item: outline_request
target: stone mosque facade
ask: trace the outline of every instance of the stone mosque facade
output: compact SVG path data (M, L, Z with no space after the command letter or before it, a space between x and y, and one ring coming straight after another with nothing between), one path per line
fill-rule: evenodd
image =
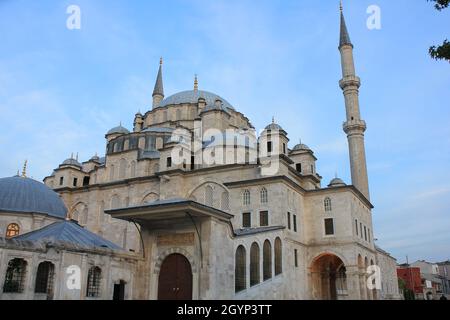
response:
M40 183L23 175L0 179L0 286L0 299L292 299L347 300L399 298L395 259L375 245L364 143L365 121L361 118L358 97L360 80L356 75L353 58L353 48L341 9L340 50L343 76L340 85L344 94L347 119L343 127L348 139L352 183L347 184L337 177L324 187L316 166L316 156L311 148L302 143L289 148L288 133L273 120L259 136L247 117L220 96L200 89L196 78L193 89L165 97L161 60L153 93L153 107L144 114L136 113L132 132L121 125L106 132L106 156L94 156L83 163L73 156L65 161ZM381 272L381 288L367 287L367 266L377 265Z

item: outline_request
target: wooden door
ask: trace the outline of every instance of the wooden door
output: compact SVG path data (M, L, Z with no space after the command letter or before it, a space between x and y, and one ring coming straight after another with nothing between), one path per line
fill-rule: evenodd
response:
M182 254L171 254L163 262L160 269L158 288L158 300L192 300L192 272L190 263Z

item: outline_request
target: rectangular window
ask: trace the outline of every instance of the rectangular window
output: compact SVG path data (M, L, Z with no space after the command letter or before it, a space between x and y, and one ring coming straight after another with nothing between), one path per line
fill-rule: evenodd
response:
M73 180L73 186L76 187L77 185L78 180L79 179L75 178Z
M287 214L287 222L288 230L292 229L291 228L291 215L289 211Z
M314 174L314 167L315 166L311 165L311 173Z
M60 178L59 184L62 185L63 185L64 181L64 179L65 178L61 177Z
M358 236L359 235L358 228L358 221L359 220L355 219L356 231L356 235Z
M297 249L294 249L294 261L295 267L298 267L298 253Z
M267 143L267 152L270 153L272 152L272 143L273 142L269 141Z
M172 159L173 158L169 157L167 159L167 168L170 168L172 165Z
M243 213L242 218L243 223L242 221L243 228L251 228L251 213Z
M293 226L294 232L297 232L297 216L295 215L293 215Z
M296 168L297 172L301 173L302 171L302 165L303 164L300 163L296 164Z
M287 144L283 143L283 154L286 154L286 145Z
M334 235L334 223L332 218L329 218L325 219L325 235Z
M191 170L195 170L195 157L193 156L191 156L191 162L190 167L191 165Z
M260 214L260 226L262 227L267 226L269 225L268 216L268 211L261 211Z
M370 244L371 241L371 237L370 230L368 227L368 241Z
M364 226L364 236L366 242L367 240L367 233L366 226Z
M362 239L363 237L362 224L361 222L360 224L360 235Z

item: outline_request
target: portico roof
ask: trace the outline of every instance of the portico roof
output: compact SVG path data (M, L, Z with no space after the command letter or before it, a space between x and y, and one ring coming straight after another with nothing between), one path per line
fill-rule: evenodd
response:
M212 217L229 222L233 215L218 209L199 203L195 201L181 198L175 198L177 199L159 200L136 206L132 206L116 209L106 210L105 213L109 214L114 218L130 221L143 222L159 222L184 218L188 216L195 218L196 217Z

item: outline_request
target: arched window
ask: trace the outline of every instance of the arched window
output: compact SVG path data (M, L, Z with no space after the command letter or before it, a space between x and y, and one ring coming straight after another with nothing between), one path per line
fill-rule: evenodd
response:
M19 235L20 229L19 225L15 223L12 223L8 225L6 231L6 238L10 238Z
M251 202L250 197L250 192L247 188L245 191L244 189L243 196L243 205L250 205Z
M164 112L163 110L163 122L169 121L168 120L168 113L166 109Z
M89 297L98 297L100 296L101 276L101 270L98 266L94 266L89 269L88 274L87 285L87 289L86 296Z
M278 275L282 273L282 244L281 239L277 237L275 240L275 275Z
M52 298L53 292L54 269L54 264L50 262L46 261L39 264L36 276L35 289L35 293L42 293L47 294L47 298Z
M6 273L3 289L3 293L22 293L24 289L26 274L27 263L24 259L16 258L9 261Z
M221 209L225 211L229 210L229 193L226 191L224 191L221 196Z
M260 283L260 250L259 245L255 242L254 242L251 247L250 256L250 286L252 286L256 285Z
M126 171L127 163L125 159L121 159L119 165L119 179L124 179L126 175Z
M213 188L210 186L206 186L205 191L205 204L208 206L213 206Z
M264 242L263 251L263 280L265 281L271 278L272 276L272 258L271 245L268 239Z
M262 204L268 203L268 196L267 189L264 187L263 187L260 192L260 200Z
M328 196L326 199L325 197L324 204L324 208L326 212L328 212L332 211L332 207L331 200Z
M136 163L137 162L133 161L131 163L131 170L130 174L131 178L134 178L136 175Z
M235 291L236 293L242 291L246 289L246 251L245 249L242 245L237 248L235 256Z

